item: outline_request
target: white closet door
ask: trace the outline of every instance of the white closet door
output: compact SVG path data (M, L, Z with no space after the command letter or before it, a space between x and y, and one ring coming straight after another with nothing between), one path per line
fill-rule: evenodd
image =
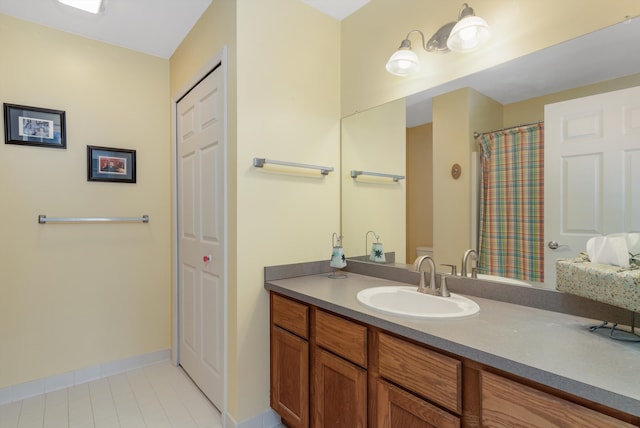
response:
M225 272L224 233L224 91L222 69L218 68L191 90L177 105L178 238L179 352L180 364L218 409L222 409L224 393L224 294Z

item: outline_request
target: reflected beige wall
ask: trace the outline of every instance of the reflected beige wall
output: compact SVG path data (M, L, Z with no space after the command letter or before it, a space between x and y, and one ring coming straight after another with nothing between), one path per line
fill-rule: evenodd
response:
M472 246L471 201L471 156L476 150L472 135L475 129L482 125L491 124L499 125L502 113L501 104L468 87L450 93L435 97L433 101L433 131L434 219L434 231L433 235L434 255L439 271L446 271L442 264L460 265L460 261L465 251ZM453 177L451 171L454 164L461 166L461 175L457 179Z
M544 105L547 104L640 85L640 73L634 75L534 98L516 103L502 105L478 92L468 88L437 97L434 101L434 123L407 129L407 154L408 158L407 181L407 254L414 251L419 242L426 242L424 232L412 223L411 218L423 215L417 207L425 201L414 202L412 198L424 196L412 193L412 182L424 180L410 164L414 155L408 143L428 138L429 127L433 126L433 148L434 200L433 212L434 218L433 246L437 263L451 263L460 266L461 256L466 249L478 246L473 240L475 233L473 222L474 214L472 196L466 189L471 189L472 182L470 162L473 155L478 149L472 136L474 131L484 132L544 120ZM450 177L450 167L453 162L461 163L463 173L458 183ZM468 218L464 217L463 213L467 213ZM439 270L447 270L439 266Z
M433 247L433 123L431 123L406 129L407 193L407 234L406 263L411 264L417 256L416 249L419 246Z
M395 251L398 263L405 261L406 179L394 183L391 179L364 176L353 179L350 175L350 170L361 170L389 174L406 175L405 141L406 137L406 114L405 101L403 99L342 119L342 229L344 236L343 244L347 257L360 256L371 250L365 248L367 231L372 230L379 235L386 251ZM374 235L369 235L369 247Z
M623 89L636 86L640 86L640 73L636 74L603 82L543 96L515 103L505 105L503 109L504 114L502 127L519 126L517 125L540 121L544 120L544 105L592 95Z

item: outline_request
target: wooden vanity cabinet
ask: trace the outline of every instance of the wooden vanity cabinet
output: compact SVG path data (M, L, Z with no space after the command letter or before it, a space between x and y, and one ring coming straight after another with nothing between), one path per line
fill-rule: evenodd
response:
M309 306L272 293L270 297L271 313L271 366L270 381L271 385L270 402L271 406L281 417L283 423L292 428L309 428Z
M481 428L508 428L517 427L538 428L561 427L623 428L640 426L640 418L635 417L535 383L494 369L461 357L450 356L418 343L296 301L271 292L271 407L280 415L286 427L349 428Z

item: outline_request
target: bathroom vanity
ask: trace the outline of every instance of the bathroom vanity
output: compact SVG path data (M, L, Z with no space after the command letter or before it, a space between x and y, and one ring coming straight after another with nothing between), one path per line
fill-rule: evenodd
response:
M479 297L470 297L480 305L480 312L472 317L448 320L414 320L379 313L360 304L355 295L365 288L404 283L350 272L345 279L330 279L327 273L302 274L294 269L288 279L279 268L276 273L266 271L265 288L270 292L271 326L271 406L289 427L539 427L562 426L598 427L632 427L640 425L640 344L614 341L603 335L589 332L588 327L601 321Z

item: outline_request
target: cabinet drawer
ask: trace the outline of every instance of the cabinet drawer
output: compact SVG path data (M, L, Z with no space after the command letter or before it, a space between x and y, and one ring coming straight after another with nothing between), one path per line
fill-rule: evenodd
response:
M309 335L309 325L308 321L309 315L309 308L305 305L294 301L276 294L272 293L271 296L272 323L304 339L308 339Z
M379 375L428 399L456 413L461 415L461 372L462 366L460 361L391 336L381 333L377 336L379 344L378 349Z
M482 427L505 427L524 426L533 428L538 427L558 427L625 428L634 426L595 411L491 373L483 371L481 375Z
M362 367L367 368L367 328L363 326L334 315L319 310L315 310L315 330L316 344Z

